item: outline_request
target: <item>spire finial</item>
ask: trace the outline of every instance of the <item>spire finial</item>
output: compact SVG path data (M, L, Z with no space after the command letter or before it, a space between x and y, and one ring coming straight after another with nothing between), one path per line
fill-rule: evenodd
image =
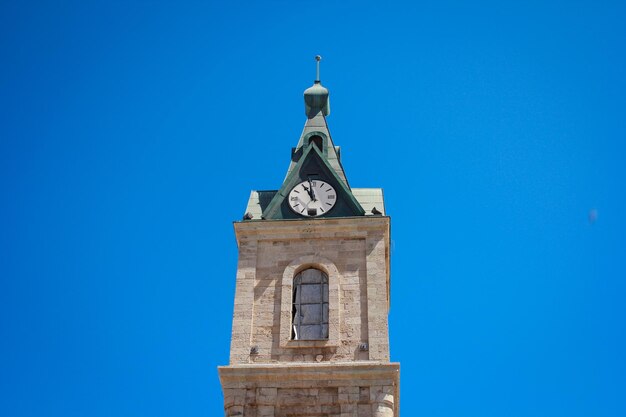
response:
M316 64L316 77L315 82L318 83L320 82L320 62L322 58L320 55L315 56Z
M305 112L308 118L313 118L321 111L324 116L328 116L330 112L329 103L329 90L323 87L320 81L320 62L322 58L320 55L315 56L317 69L316 78L314 85L305 90L304 94L305 106Z

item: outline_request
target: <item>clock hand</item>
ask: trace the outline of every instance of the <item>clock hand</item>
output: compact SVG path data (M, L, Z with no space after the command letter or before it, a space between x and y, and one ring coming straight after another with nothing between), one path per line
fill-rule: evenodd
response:
M311 181L310 177L308 180L311 191L310 190L310 195L313 201L317 201L315 195L313 187Z
M311 188L307 187L303 184L302 185L302 186L306 191L312 200L315 201L315 198Z

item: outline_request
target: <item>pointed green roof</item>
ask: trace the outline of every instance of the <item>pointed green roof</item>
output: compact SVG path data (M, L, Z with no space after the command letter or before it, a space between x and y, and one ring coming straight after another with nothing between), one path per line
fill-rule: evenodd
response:
M292 151L292 160L289 166L286 177L288 177L302 156L305 145L309 145L311 138L318 136L323 140L322 152L327 161L345 185L349 187L347 178L340 160L340 148L334 145L325 117L321 111L315 115L307 119L297 145Z
M320 217L336 217L361 216L366 213L352 193L346 182L342 179L316 144L312 142L301 147L303 153L288 174L281 187L263 212L262 219L269 219L301 218L288 207L287 200L289 192L299 183L308 179L313 174L324 180L334 187L337 192L337 202L331 211Z
M317 76L314 85L304 91L305 110L307 118L296 147L292 149L291 161L285 178L279 190L255 191L251 194L244 221L258 221L274 219L304 219L301 215L294 212L288 204L289 193L299 184L305 181L320 180L332 186L336 192L336 204L322 215L305 219L346 217L370 215L384 215L384 206L382 189L351 189L340 159L340 148L333 143L326 119L330 112L328 89L322 86L319 77L319 62L322 58L317 56Z

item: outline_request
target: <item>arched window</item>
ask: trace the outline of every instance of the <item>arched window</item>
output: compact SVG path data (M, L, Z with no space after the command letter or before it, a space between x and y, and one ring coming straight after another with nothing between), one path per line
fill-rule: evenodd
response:
M293 286L292 311L292 340L313 340L328 339L328 315L329 309L328 298L329 294L328 277L325 273L317 269L310 268L303 271L295 276Z
M313 144L318 147L319 151L323 151L323 139L322 137L318 135L315 135L309 138L309 144Z

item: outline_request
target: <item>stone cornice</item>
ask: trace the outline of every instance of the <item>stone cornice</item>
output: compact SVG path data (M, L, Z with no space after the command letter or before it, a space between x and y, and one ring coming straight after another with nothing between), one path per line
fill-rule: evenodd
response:
M313 238L336 237L343 232L355 238L361 232L362 237L366 236L368 232L381 231L387 235L385 240L389 240L390 217L386 216L354 216L356 217L280 220L254 220L234 222L235 233L238 246L244 239L258 240L259 238L266 239L274 239Z
M377 380L390 379L396 383L399 383L399 363L392 363L362 361L364 362L322 363L295 363L240 364L218 367L221 382L223 386L245 382L263 381L265 384L269 381L276 381L277 387L283 382L296 380L301 381L313 381L318 380L331 381L352 380L357 379L361 381L366 380Z

